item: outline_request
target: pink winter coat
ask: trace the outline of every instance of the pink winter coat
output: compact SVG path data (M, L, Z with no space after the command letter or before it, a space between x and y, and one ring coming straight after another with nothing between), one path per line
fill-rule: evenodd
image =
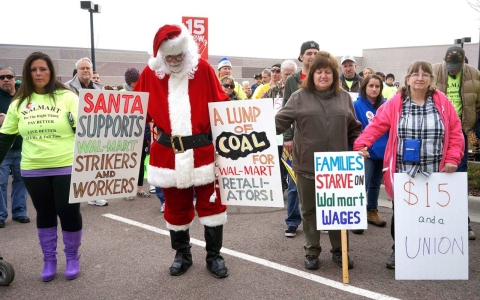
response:
M384 175L385 189L389 196L393 199L393 177L396 167L397 145L398 145L397 132L397 128L401 114L402 104L403 100L400 93L396 93L393 97L378 109L376 115L370 123L355 141L353 146L355 151L362 150L365 146L370 148L377 139L389 130L389 137L385 151L384 162ZM445 128L445 134L443 142L443 150L442 159L440 165L440 170L442 170L446 162L454 164L458 166L464 154L464 139L459 118L453 106L445 94L438 90L433 93L433 100L439 112Z

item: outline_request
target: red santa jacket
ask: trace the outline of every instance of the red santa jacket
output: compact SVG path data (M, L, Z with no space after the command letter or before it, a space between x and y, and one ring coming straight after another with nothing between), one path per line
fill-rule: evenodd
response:
M187 75L166 75L161 79L148 66L143 70L135 87L135 91L142 91L149 92L148 113L147 122L152 119L156 127L161 131L171 135L189 136L201 133L209 133L211 129L208 108L208 102L225 101L230 100L222 89L214 71L205 60L200 59L193 77L189 79ZM204 185L214 181L214 144L187 150L183 153L174 154L173 148L154 142L150 150L150 161L148 169L148 182L153 185L164 188L174 187L181 188Z

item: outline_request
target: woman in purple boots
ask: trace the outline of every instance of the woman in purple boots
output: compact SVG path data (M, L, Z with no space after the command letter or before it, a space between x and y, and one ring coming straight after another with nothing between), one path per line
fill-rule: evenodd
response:
M21 168L21 176L30 195L37 214L36 220L40 245L44 255L44 267L42 273L42 281L50 281L54 279L57 266L57 215L60 220L62 231L63 241L65 245L66 265L65 275L68 280L75 279L79 273L79 257L78 250L81 242L82 232L82 217L80 211L80 204L68 204L71 176L77 111L78 109L78 96L57 80L52 60L49 56L41 52L34 52L27 57L24 63L22 74L23 82L9 107L6 118L0 130L0 163L18 134L23 137Z

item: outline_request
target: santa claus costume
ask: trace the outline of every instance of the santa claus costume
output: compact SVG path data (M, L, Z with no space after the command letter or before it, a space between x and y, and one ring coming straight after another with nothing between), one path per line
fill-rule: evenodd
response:
M228 276L228 270L220 253L223 237L223 224L227 222L226 206L222 204L215 187L214 162L215 153L211 138L211 130L208 107L208 102L229 100L223 91L214 71L208 63L199 57L197 45L187 28L182 25L165 25L157 31L153 44L153 55L150 59L148 65L142 72L134 90L149 92L148 121L152 120L157 128L159 137L151 146L148 173L148 183L162 188L165 196L165 218L167 227L170 231L172 248L177 251L169 273L174 276L180 275L186 272L192 263L189 228L195 214L196 209L200 222L204 225L207 255L206 260L207 268L215 278L223 278ZM194 191L197 199L195 208L193 201Z

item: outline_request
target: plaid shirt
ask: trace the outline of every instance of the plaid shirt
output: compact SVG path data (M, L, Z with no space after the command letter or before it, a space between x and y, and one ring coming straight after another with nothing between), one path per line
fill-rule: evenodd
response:
M439 113L431 97L426 100L424 104L420 106L415 103L408 97L402 102L402 111L397 130L397 135L399 141L397 151L396 172L401 173L406 173L413 177L419 172L427 178L432 172L439 172L439 168L442 157L445 129ZM416 163L403 161L403 152L405 139L418 139L421 141L420 158L420 162Z

